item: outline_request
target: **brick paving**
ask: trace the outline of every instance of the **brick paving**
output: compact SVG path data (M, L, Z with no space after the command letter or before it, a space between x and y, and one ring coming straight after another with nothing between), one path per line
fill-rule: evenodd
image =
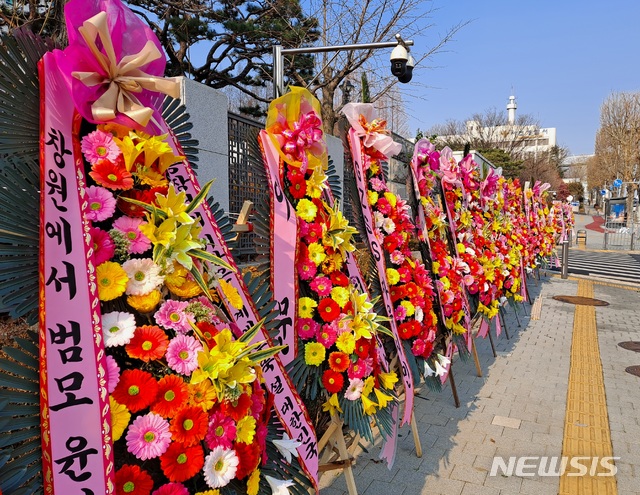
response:
M390 471L378 460L379 446L366 446L358 455L354 472L359 495L463 495L558 494L559 477L488 475L495 455L506 459L512 456L561 456L563 439L571 344L575 306L551 299L555 295L577 295L577 281L544 276L538 284L529 281L531 297L541 299L540 319L530 320L530 304L518 314L522 327L518 326L513 308L507 311L506 320L511 339L502 336L494 339L498 356L494 359L488 340L478 339L476 343L484 377L477 377L473 359L464 362L457 357L452 365L462 407L455 408L450 387L446 386L440 394L422 388L415 402L415 412L423 450L423 458L417 458L409 426L401 428L395 465ZM620 457L616 478L619 495L640 495L640 379L625 372L627 366L640 364L640 354L618 347L619 341L640 340L640 293L621 287L596 284L594 297L608 301L610 306L596 308L597 329L603 369L614 456ZM343 475L328 473L321 480L321 495L346 495L347 491Z

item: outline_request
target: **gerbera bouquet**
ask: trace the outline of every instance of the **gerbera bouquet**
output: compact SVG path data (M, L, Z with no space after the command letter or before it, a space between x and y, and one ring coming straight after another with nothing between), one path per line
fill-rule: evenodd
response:
M391 426L390 407L395 402L394 387L397 377L394 372L384 372L377 335L386 329L380 324L385 320L375 313L366 293L360 293L351 282L345 266L346 254L355 249L352 238L356 231L343 216L336 203L332 208L323 197L323 191L328 187L326 171L326 146L322 137L319 103L307 91L300 88L291 88L292 92L271 103L266 130L261 133L260 142L264 152L265 166L278 169L275 188L284 191L285 197L296 217L297 243L294 262L297 291L297 299L293 313L298 352L290 366L291 377L303 397L311 403L320 399L323 403L323 410L339 417L359 434L372 440L371 421L375 420L385 436ZM273 250L278 250L277 240L273 240Z
M363 177L366 190L366 203L360 207L369 209L364 218L371 218L372 223L369 227L372 231L368 238L370 249L374 249L372 242L379 244L382 248L383 259L379 264L378 276L386 278L384 286L388 287L390 303L389 318L393 319L394 326L400 339L405 342L413 357L420 360L420 365L411 367L426 376L433 374L432 368L424 364L427 359L433 362L436 357L434 349L438 327L438 319L434 310L435 292L431 275L422 262L412 254L409 244L415 233L415 228L410 217L408 203L389 190L382 167L382 161L387 159L372 142L370 147L366 137L361 137L356 141L350 140L351 145L360 146L362 160L360 164L354 159L354 167L362 167L355 172ZM369 136L383 135L387 132L384 121L367 122L367 118L361 113L357 113L357 124L370 130ZM354 105L344 110L350 122L356 123L356 112L369 110L363 105Z
M165 135L153 136L106 123L82 137L81 146L88 172L87 215L92 221L91 230L106 354L116 469L116 493L141 493L191 493L230 488L252 494L258 493L261 479L259 466L266 461L267 422L271 413L258 362L277 353L278 348L257 349L262 343L250 344L259 328L259 324L235 339L240 330L228 322L223 307L215 304L214 286L218 286L230 306L240 310L243 303L234 287L223 280L216 280L208 267L210 263L225 263L205 250L206 241L199 236L200 227L193 213L210 189L207 185L191 202L167 180L167 168L184 157L175 154Z
M458 246L449 228L449 220L443 206L440 183L436 172L439 168L440 154L428 140L422 139L416 145L411 165L414 179L414 188L421 210L418 214L418 218L423 225L421 241L427 243L431 253L433 274L437 277L436 285L446 328L456 334L464 334L470 327L470 311L467 292L475 294L478 290L477 278L481 273L481 266L475 262L471 265L461 259ZM462 245L460 249L464 248L466 253L467 246Z

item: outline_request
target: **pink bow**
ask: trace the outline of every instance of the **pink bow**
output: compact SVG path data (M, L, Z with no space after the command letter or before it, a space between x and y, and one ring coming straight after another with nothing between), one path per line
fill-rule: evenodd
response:
M323 134L322 127L322 122L315 112L309 112L301 116L301 117L294 125L293 129L287 128L282 131L281 136L285 139L282 148L283 152L298 161L302 163L301 168L302 173L306 172L308 165L307 150L311 149L315 144L321 142Z

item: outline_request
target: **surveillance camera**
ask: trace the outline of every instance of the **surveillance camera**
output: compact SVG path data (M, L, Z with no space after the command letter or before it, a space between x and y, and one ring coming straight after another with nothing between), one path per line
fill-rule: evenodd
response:
M404 74L403 74L397 78L400 83L406 83L410 82L412 78L412 74L415 63L415 61L411 55L409 53Z
M391 71L394 76L399 77L403 76L405 74L409 57L408 53L406 48L399 43L392 51L390 56L391 64Z

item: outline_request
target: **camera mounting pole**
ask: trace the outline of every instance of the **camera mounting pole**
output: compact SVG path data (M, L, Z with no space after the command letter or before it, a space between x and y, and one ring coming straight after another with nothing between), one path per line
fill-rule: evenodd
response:
M274 98L277 98L285 93L284 80L284 56L288 55L317 53L341 51L347 51L366 50L386 48L393 48L399 45L406 47L413 46L414 42L411 40L403 40L400 34L395 34L396 41L343 45L294 48L286 49L279 45L273 45L273 70Z

